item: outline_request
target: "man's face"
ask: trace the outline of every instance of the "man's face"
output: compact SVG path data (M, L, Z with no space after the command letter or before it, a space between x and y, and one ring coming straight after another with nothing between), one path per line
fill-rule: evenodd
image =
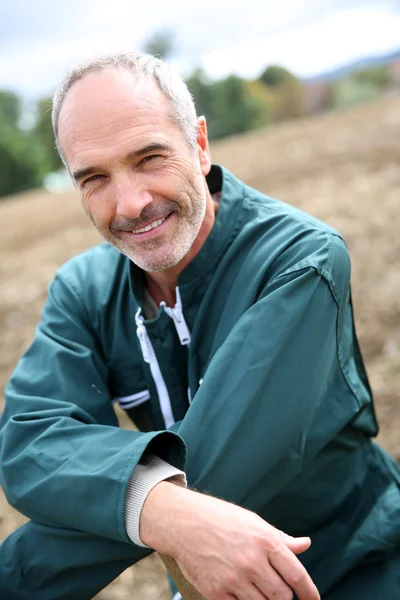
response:
M61 110L59 125L60 143L70 170L79 189L85 210L102 236L145 271L160 271L176 265L189 251L200 230L209 196L204 177L209 172L210 162L205 125L200 128L197 151L193 151L189 146L180 128L172 121L170 104L153 81L139 82L125 70L108 69L101 72L88 75L73 86L67 95Z

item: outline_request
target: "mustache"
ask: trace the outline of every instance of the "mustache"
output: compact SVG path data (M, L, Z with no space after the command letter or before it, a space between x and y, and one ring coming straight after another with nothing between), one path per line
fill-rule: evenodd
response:
M176 202L171 200L167 200L160 204L156 204L152 203L144 207L139 217L135 219L132 219L128 217L119 216L112 220L109 227L110 231L113 233L120 231L128 231L140 228L146 225L150 222L158 219L165 218L175 211L180 212L180 205Z

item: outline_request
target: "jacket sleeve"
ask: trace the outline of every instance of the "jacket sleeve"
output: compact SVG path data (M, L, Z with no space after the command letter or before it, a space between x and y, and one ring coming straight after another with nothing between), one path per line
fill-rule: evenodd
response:
M346 407L341 406L340 394L335 395L335 382L346 369L345 344L351 346L352 326L349 299L350 264L344 244L338 242L333 250L332 266L320 269L310 261L303 260L267 283L258 300L239 320L211 359L201 384L184 419L173 427L186 441L188 450L187 475L188 484L239 504L253 506L245 500L262 483L262 502L264 506L302 471L303 466L359 411L358 399L346 390ZM330 407L321 405L329 398ZM348 386L343 376L343 386Z
M118 428L108 389L108 370L106 362L78 295L64 277L56 276L49 290L49 296L33 343L19 363L6 389L6 407L0 423L1 427L0 448L1 482L8 500L15 508L33 520L46 525L69 528L128 542L124 518L126 490L132 472L144 453L154 454L181 470L185 464L185 444L174 432L159 432L141 433Z

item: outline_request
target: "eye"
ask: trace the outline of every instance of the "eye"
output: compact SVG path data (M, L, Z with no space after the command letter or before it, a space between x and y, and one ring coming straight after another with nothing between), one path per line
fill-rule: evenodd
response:
M155 154L147 156L142 159L141 164L147 163L154 159L158 158L162 158L162 155L158 154Z
M88 183L90 183L104 177L103 175L97 174L92 176L91 176L86 179L82 182L82 185L84 185Z

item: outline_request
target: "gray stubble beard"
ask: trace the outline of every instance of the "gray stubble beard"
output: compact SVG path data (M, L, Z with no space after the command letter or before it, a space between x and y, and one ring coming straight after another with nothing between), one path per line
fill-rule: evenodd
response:
M191 227L186 227L184 231L179 232L179 224L177 229L178 237L182 240L177 240L170 252L164 254L163 261L159 260L155 263L150 260L153 246L155 252L161 248L164 244L156 239L143 242L142 245L144 252L136 252L125 243L115 244L116 236L105 236L103 232L98 231L109 243L115 247L141 269L148 272L159 272L165 270L174 266L182 260L190 250L200 230L205 215L207 199L205 194L196 189L197 195L197 200L192 206L192 210L185 216L181 212L177 218L183 221Z

